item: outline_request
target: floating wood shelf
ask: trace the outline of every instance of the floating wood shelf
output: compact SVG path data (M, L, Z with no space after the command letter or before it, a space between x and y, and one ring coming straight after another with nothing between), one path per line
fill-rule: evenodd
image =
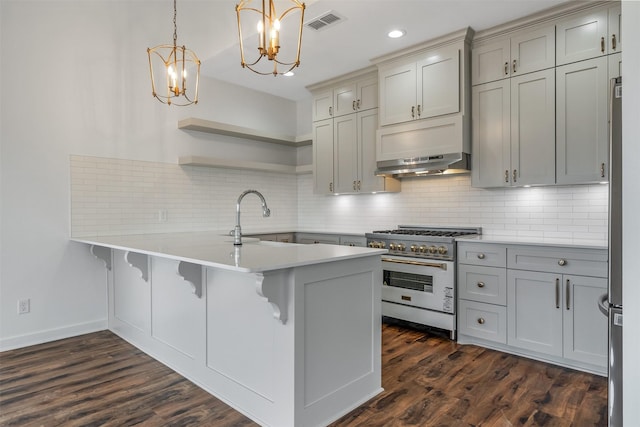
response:
M260 171L273 172L291 174L306 174L312 172L312 165L305 165L297 166L258 162L218 158L201 156L183 156L178 159L178 165L193 166L200 166L215 167L233 169L244 169Z
M272 133L213 121L196 118L186 118L178 121L178 129L217 134L260 141L282 145L295 146L300 146L311 145L312 141L312 134L297 136L289 136Z

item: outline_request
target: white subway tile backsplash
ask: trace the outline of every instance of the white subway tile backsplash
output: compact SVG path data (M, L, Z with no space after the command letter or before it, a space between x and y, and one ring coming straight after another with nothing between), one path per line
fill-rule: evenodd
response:
M72 156L70 160L71 174L71 209L72 235L76 237L96 235L182 231L217 230L225 232L235 224L235 203L239 194L246 189L255 188L264 194L272 212L271 218L262 218L257 199L243 201L242 225L245 232L295 230L362 233L407 224L442 226L481 226L485 234L498 237L564 238L607 242L608 185L599 185L490 189L471 188L469 175L404 179L401 193L327 196L313 194L313 176L189 166L183 167L172 164L81 156ZM158 215L160 210L167 210L167 222L160 222Z

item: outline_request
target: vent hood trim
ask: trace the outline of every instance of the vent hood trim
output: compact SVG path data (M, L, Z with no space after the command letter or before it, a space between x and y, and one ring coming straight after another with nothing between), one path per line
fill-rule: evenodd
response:
M385 161L377 162L377 168L375 175L398 178L407 177L424 177L438 175L463 174L470 173L470 155L467 153L448 153L450 154Z

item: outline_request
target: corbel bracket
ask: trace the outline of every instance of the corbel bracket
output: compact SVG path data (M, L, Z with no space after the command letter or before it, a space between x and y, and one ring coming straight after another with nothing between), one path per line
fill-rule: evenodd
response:
M181 261L177 265L177 274L184 280L191 285L193 293L200 299L202 295L202 265Z

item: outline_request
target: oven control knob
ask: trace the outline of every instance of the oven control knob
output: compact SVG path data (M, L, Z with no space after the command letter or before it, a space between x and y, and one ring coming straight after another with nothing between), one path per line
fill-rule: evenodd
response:
M416 252L418 249L419 248L415 245L411 245L410 248L411 252Z
M426 253L427 249L426 246L422 245L420 247L419 245L418 251L421 253Z
M428 252L431 254L435 254L437 250L438 249L434 246L430 246L428 249Z
M389 248L391 250L395 250L396 248L396 244L394 243L390 243Z
M374 248L375 247L375 243L373 242L369 242L368 245L370 248Z
M406 247L404 243L403 245L402 243L397 245L397 250L402 251L404 251Z
M448 251L446 247L445 246L442 246L438 247L438 253L441 255L445 255Z
M382 248L385 248L386 246L386 242L380 242L380 246L378 247Z

